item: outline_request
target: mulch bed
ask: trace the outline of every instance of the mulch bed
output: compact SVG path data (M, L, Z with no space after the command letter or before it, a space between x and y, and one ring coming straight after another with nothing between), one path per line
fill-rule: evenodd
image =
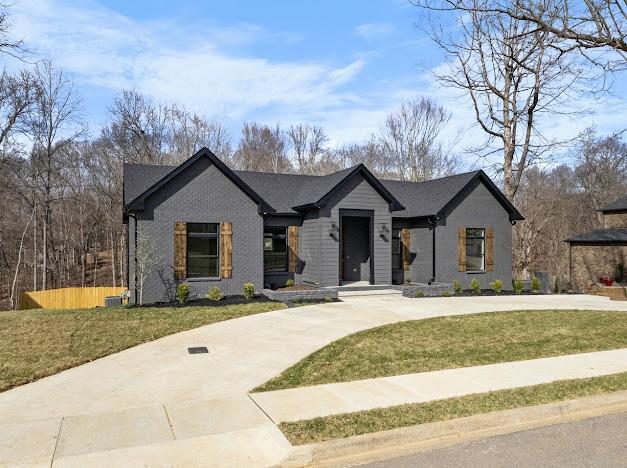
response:
M226 296L222 299L218 301L211 300L206 298L191 299L182 304L176 302L159 302L152 304L146 304L135 307L156 308L154 307L171 308L198 307L200 306L207 307L219 307L229 305L234 305L264 302L272 302L269 299L262 295L257 295L252 299L249 300L240 295L235 295L231 296Z

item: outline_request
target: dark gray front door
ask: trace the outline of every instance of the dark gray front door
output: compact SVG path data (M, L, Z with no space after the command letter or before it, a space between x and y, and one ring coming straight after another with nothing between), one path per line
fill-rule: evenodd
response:
M343 216L342 219L342 281L370 281L370 218L365 217Z

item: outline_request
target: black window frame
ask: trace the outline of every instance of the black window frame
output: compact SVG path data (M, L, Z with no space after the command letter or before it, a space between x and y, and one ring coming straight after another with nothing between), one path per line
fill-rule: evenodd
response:
M486 228L474 227L470 228L466 228L466 244L465 248L466 254L466 271L472 273L480 273L486 271ZM481 252L479 255L481 258L481 268L477 269L470 269L468 260L469 256L469 240L481 240ZM469 231L481 231L483 235L469 235ZM477 255L470 255L473 257L477 257Z
M186 277L193 280L204 279L220 279L220 223L186 223ZM189 247L190 243L189 238L215 240L216 244L216 255L202 255L194 254L190 255ZM216 258L216 268L215 272L208 271L201 275L190 275L190 258ZM201 226L203 225L212 226L212 225L216 227L215 232L211 232L210 228L205 232L190 231L190 226Z
M402 256L402 250L401 229L392 228L392 243L391 250L392 254L391 263L393 271L398 271L403 269ZM395 268L395 258L398 258L398 268ZM398 252L395 251L395 246L399 247L398 248Z
M263 254L264 252L263 263L264 273L284 273L288 272L289 241L287 232L288 227L274 226L272 227L265 227L263 234ZM274 247L274 239L281 239L282 235L285 242L284 263L284 267L281 269L267 269L266 252L274 252L274 249L266 250L266 240L271 238L273 247Z

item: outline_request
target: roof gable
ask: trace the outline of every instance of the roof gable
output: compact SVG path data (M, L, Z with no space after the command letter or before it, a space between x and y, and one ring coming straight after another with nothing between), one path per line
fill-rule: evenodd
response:
M457 194L443 206L439 212L437 213L438 217L445 217L457 207L461 201L465 199L474 189L478 184L482 183L508 213L510 221L524 220L524 218L511 202L505 196L502 192L482 170L475 172L473 176Z
M143 210L145 201L150 196L185 170L202 158L206 158L247 195L258 204L260 213L272 213L276 211L258 194L239 177L235 172L230 169L216 156L208 149L204 147L191 157L179 165L174 167L166 166L169 171L152 169L148 171L156 178L158 174L162 176L140 194L136 196L125 205L126 211ZM125 187L125 202L127 191ZM128 190L131 194L133 190L129 188ZM153 168L156 166L148 166Z
M406 209L401 202L362 164L357 165L357 166L333 173L306 184L302 188L292 208L297 211L300 211L311 208L320 208L325 206L337 192L355 176L360 175L377 191L382 198L388 202L391 211L398 211Z

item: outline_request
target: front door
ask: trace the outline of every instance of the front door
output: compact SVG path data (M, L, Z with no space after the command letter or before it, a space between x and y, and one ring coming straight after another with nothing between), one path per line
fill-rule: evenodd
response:
M342 216L342 231L341 235L342 243L341 247L342 273L342 281L370 281L370 218L366 217L346 216Z

